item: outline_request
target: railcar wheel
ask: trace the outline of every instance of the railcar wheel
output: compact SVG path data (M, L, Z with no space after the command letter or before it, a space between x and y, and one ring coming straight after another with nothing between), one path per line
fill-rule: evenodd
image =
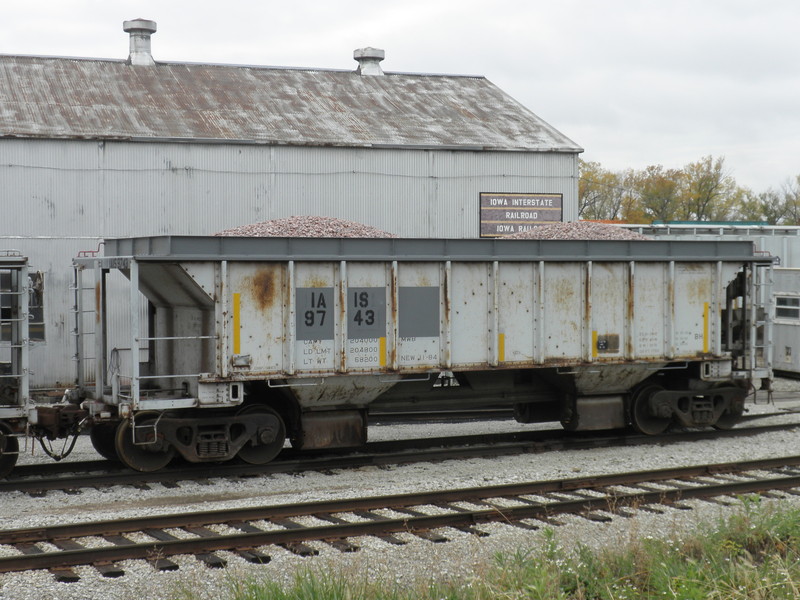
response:
M633 427L639 432L648 435L657 435L663 433L669 426L672 420L671 417L662 417L651 414L650 405L650 398L656 393L662 390L661 386L654 385L643 388L635 394L632 400L631 413L631 419Z
M3 423L0 423L0 478L4 477L12 471L17 461L19 449L19 443L17 438L11 435L12 433L11 429Z
M89 436L94 449L103 457L109 460L118 461L119 459L116 448L116 441L117 425L112 423L101 423L92 426Z
M714 428L720 430L729 430L739 423L744 413L744 401L740 403L734 402L728 411L724 412L712 426Z
M268 415L274 417L277 422L277 432L274 433L274 439L270 440L274 432L270 429L258 433L257 436L261 436L264 441L254 445L252 440L248 440L243 447L239 450L238 455L245 462L258 465L268 463L279 454L284 445L286 435L284 421L277 412L268 407L260 405L251 405L240 409L236 415L251 414Z
M151 426L155 424L159 417L158 413L150 412L143 412L136 415L135 420L138 436L145 443L134 444L130 419L123 420L117 427L115 437L115 446L118 457L125 465L133 469L144 472L154 472L164 467L173 459L176 449L162 438Z

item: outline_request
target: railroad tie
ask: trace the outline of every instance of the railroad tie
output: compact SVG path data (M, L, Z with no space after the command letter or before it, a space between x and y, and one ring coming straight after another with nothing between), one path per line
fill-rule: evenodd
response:
M48 569L48 570L55 578L57 582L70 583L80 580L80 576L71 568L65 567L56 567ZM34 555L46 553L40 548L35 544L31 543L18 543L13 546L26 555Z
M351 514L376 522L392 520L390 518L382 515L367 511L355 511ZM381 534L373 536L393 545L405 545L407 542L392 534Z
M508 496L499 496L499 498L534 506L542 506L544 503L519 496L510 495ZM535 531L541 528L539 526L522 521L514 520L506 520L504 523L520 529ZM470 499L468 502L477 506L482 506L497 511L502 514L503 509L496 504L488 501L477 499ZM551 524L560 525L561 523L554 522Z
M456 529L469 534L475 535L478 537L488 537L490 534L471 525L460 525L458 526L452 526ZM458 513L472 512L469 509L455 505L451 503L441 505L444 506L443 507Z
M343 552L354 552L359 550L359 547L346 539L335 539L331 540L324 540L326 543ZM331 523L339 525L352 523L339 517L329 514L322 513L313 515L316 518Z
M271 557L256 549L240 549L233 551L248 562L256 564L266 564L271 561ZM193 527L184 527L183 529L199 537L210 538L218 537L216 533L206 527L198 526Z
M154 568L160 571L173 571L178 570L179 566L171 560L161 557L160 558L155 552L154 555L147 559ZM108 541L118 546L126 546L135 545L135 542L122 535L114 534L107 534L102 537Z
M301 542L281 543L278 545L295 554L303 557L316 556L320 553L318 550L308 545ZM283 519L279 520L271 520L272 523L283 527L286 529L302 529L304 526L288 519ZM253 532L259 532L264 530L253 527Z
M447 537L433 531L420 531L409 529L409 533L426 540L436 543L441 543L449 541ZM398 507L390 509L396 512L414 517L422 517L431 516L425 513L408 508L401 508Z
M613 519L607 515L601 513L593 512L587 513L579 513L579 515L585 519L593 522L604 523L613 521Z
M100 562L91 564L103 577L113 578L120 577L124 575L126 572L115 563L109 563ZM61 550L85 550L86 547L71 539L55 539L50 542Z
M227 565L227 561L213 553L197 553L195 555L197 559L203 562L208 566L212 568L222 568ZM145 529L144 533L160 541L168 542L181 539L161 529Z

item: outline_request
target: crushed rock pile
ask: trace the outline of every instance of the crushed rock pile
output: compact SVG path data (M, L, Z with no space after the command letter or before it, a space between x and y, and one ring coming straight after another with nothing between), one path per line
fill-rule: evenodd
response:
M217 232L215 236L264 237L304 237L327 238L377 238L398 237L392 234L368 225L338 218L306 215L275 219L236 227Z
M636 232L614 225L605 223L588 221L577 221L573 222L566 222L545 224L534 226L530 231L519 232L506 237L505 239L543 239L566 240L649 240L650 238Z

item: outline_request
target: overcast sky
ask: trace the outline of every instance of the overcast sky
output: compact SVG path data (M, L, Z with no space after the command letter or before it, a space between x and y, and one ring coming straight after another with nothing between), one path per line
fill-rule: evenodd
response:
M157 21L158 31L151 42L155 60L354 69L353 49L369 46L385 49L384 71L483 75L584 148L583 158L615 170L659 164L676 169L707 155L724 156L729 173L742 185L757 191L777 188L800 173L800 2L796 0L492 0L404 0L400 2L308 0L299 3L282 0L207 2L203 0L31 0L4 4L0 53L127 59L128 35L122 31L122 21L141 17Z

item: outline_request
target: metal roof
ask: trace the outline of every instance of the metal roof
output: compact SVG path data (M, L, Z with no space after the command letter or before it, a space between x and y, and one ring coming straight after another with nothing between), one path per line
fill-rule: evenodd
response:
M389 73L382 76L363 76L353 71L178 63L157 63L152 66L130 65L127 61L27 56L0 56L0 137L87 139L157 140L325 146L447 148L477 150L579 152L583 149L483 77Z

